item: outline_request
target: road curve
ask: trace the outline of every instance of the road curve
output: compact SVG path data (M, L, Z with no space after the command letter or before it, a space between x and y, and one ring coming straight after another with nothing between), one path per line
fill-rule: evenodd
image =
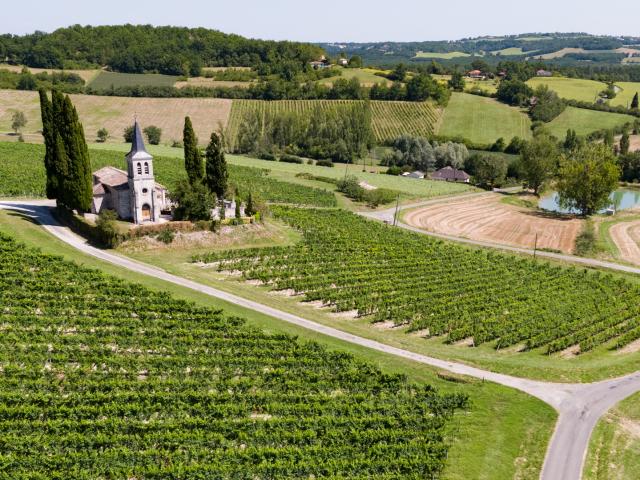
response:
M84 253L124 268L191 289L305 328L338 339L441 369L490 381L522 391L544 401L559 412L559 419L549 446L540 478L544 480L580 480L591 434L599 418L616 404L633 393L640 391L640 372L618 378L590 384L567 384L536 381L484 370L463 364L430 357L394 347L317 323L187 279L170 274L161 269L104 251L88 245L86 241L58 223L52 216L50 210L51 202L41 201L16 201L12 202L0 202L0 208L17 210L35 219L51 234Z

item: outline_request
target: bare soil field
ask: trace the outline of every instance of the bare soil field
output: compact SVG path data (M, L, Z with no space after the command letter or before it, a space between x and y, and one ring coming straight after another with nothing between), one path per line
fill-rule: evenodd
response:
M97 69L83 70L64 70L64 72L69 73L74 73L80 76L85 82L87 84L93 80L98 74L101 70ZM35 68L27 67L31 73L36 74L46 72L50 74L56 72L60 72L63 70L55 69ZM20 73L24 66L0 64L0 69L5 69L14 72Z
M582 220L570 217L562 218L536 211L501 203L502 194L495 194L479 198L455 200L410 211L403 217L405 222L412 226L433 232L500 244L529 248L533 248L537 233L537 248L542 249L550 249L572 254L575 244L575 240L582 227Z
M639 244L640 238L640 221L633 221L629 222L623 222L612 225L609 230L609 235L619 251L619 256L621 259L634 264L640 265L640 248Z
M162 129L162 143L169 143L173 140L181 140L185 116L190 116L200 143L206 144L211 133L220 123L225 129L230 114L232 101L227 99L203 98L137 98L82 95L71 95L72 100L78 111L88 141L94 141L96 133L102 127L106 128L110 135L109 142L122 143L124 129L132 124L136 115L142 126L156 125ZM0 90L0 132L6 133L11 131L11 117L14 111L19 110L24 112L28 122L24 130L26 135L38 133L42 129L38 96L37 92L10 90Z

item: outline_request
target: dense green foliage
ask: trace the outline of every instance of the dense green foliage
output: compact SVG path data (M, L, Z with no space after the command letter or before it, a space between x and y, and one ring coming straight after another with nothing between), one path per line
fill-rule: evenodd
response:
M409 325L411 331L421 331L428 336L447 335L447 342L455 342L472 337L476 345L493 341L496 348L523 345L530 349L542 347L541 352L556 352L578 344L583 352L614 339L613 345L622 347L640 337L640 311L637 300L640 288L612 276L571 267L567 268L486 250L475 250L394 228L339 210L317 210L273 207L274 214L303 232L303 242L291 247L255 248L197 255L193 261L218 262L218 270L241 270L245 278L270 282L274 290L293 289L307 301L321 301L339 311L357 310L358 314L370 316L373 322L392 321L397 325Z
M238 130L235 151L240 153L281 152L322 159L330 159L341 162L350 162L365 155L372 143L371 116L371 105L366 102L336 103L330 107L317 105L313 111L296 111L284 112L252 110L246 111Z
M545 85L541 85L532 92L535 99L535 103L530 110L530 115L533 121L550 122L564 111L566 107L566 103L558 97L557 93L551 90Z
M46 151L42 145L0 142L0 196L16 196L45 197L46 178L43 159ZM335 195L329 191L276 180L269 177L268 170L232 165L228 165L230 186L239 187L242 198L246 198L250 190L269 202L330 207L336 205ZM176 158L157 156L154 159L154 172L157 181L167 186L170 190L182 179L186 178L183 161ZM90 150L92 172L109 164L126 170L124 153L104 150Z
M185 170L190 184L194 184L200 182L204 176L204 169L201 152L198 146L198 140L195 134L190 117L186 116L183 131L183 142L185 166Z
M559 203L563 207L575 210L584 215L591 215L608 206L610 193L616 188L621 173L620 169L610 147L603 144L589 144L578 148L561 159L557 187L559 195Z
M559 150L555 140L546 135L538 135L532 140L526 143L522 149L521 154L520 170L522 177L525 182L527 187L533 190L534 194L538 195L541 189L557 170L559 157ZM568 131L567 144L572 144L576 132Z
M267 73L288 70L302 70L310 60L314 60L322 54L322 49L316 46L301 43L254 40L203 28L155 27L149 25L93 26L74 26L59 29L50 34L39 32L22 36L0 35L0 58L6 58L12 63L45 68L71 68L79 66L107 66L117 72L138 73L154 72L171 75L198 75L203 66L250 66L263 69Z
M0 233L0 316L3 332L0 348L3 431L0 453L7 461L2 474L13 479L54 478L255 478L343 477L364 479L438 478L447 458L446 430L452 414L467 403L463 394L442 395L430 386L411 384L402 375L389 375L344 353L327 351L318 344L298 342L294 337L265 333L243 325L243 319L226 317L220 310L205 309L100 273L27 248Z
M408 135L403 135L393 140L392 144L393 150L383 161L383 165L392 166L408 167L426 172L441 168L447 166L451 166L455 168L462 168L469 155L467 148L464 144L451 142L445 142L441 143L434 141L430 143L429 140L423 137L415 137Z
M371 101L371 124L374 140L379 143L392 140L400 135L405 134L428 137L434 133L434 129L440 114L431 102L393 102ZM300 100L265 102L266 101L236 100L233 104L226 132L226 137L232 150L237 148L238 134L243 121L248 112L259 112L259 115L268 116L290 113L310 114L319 108L323 109L334 110L337 104L350 104L354 102L348 100L326 101Z
M204 182L210 192L222 200L227 189L229 176L225 157L220 138L217 133L213 132L210 137L210 141L206 149L205 156L206 160L205 165L205 175Z
M367 189L360 185L360 182L356 176L350 175L342 179L335 182L338 190L349 198L356 201L365 203L370 207L374 208L382 204L386 204L390 203L398 198L400 192L382 188L371 189Z
M211 210L217 205L215 198L203 183L199 181L192 183L183 179L177 183L170 193L170 198L176 205L173 214L175 220L186 220L194 222L200 220L211 220Z

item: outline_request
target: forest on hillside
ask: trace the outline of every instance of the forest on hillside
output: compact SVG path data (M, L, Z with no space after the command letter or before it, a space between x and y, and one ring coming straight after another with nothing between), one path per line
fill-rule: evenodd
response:
M114 71L128 73L159 73L171 75L199 75L203 66L249 66L262 69L265 74L278 73L286 69L302 70L307 62L316 59L323 54L323 50L317 46L297 42L256 40L205 28L155 27L150 25L86 26L74 25L51 33L37 32L23 36L9 35L0 35L0 59L11 63L43 68L65 69L78 68L107 67Z

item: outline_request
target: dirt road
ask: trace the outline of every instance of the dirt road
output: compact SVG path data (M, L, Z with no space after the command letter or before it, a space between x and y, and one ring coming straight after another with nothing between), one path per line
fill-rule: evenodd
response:
M612 225L609 230L610 237L618 249L620 258L625 261L635 264L640 265L640 247L638 242L640 241L640 221L633 221L629 222L623 222Z

